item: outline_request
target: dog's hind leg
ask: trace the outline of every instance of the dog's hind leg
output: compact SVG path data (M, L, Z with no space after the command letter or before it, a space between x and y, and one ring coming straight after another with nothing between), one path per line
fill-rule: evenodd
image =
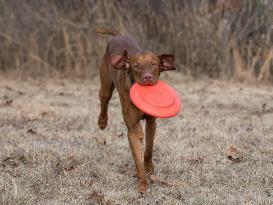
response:
M109 73L109 69L106 55L104 55L100 68L100 77L101 85L99 93L99 95L101 106L101 111L98 120L98 124L101 130L102 129L103 130L107 126L108 120L108 116L107 112L108 108L108 104L112 96L113 91L115 87L110 77Z

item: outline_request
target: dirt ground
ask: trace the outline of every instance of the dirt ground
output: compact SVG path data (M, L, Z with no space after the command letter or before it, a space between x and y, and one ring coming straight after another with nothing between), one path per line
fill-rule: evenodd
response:
M41 204L45 205L80 204L104 204L108 205L121 204L228 204L273 204L273 87L268 85L247 85L231 82L222 82L214 80L193 80L177 74L165 74L164 79L177 90L182 97L184 106L183 111L176 117L169 119L159 119L154 152L154 162L157 175L172 184L158 183L149 184L148 194L142 197L138 195L136 187L137 181L133 162L127 139L125 126L122 117L118 97L116 93L111 100L109 110L109 124L105 131L98 130L97 121L99 110L98 89L98 79L90 80L42 79L17 79L13 77L0 77L0 204Z

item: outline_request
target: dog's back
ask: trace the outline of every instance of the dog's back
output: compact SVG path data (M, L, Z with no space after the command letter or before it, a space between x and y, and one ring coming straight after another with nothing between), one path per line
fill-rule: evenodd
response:
M134 37L127 35L118 35L120 36L115 36L108 41L108 45L109 53L110 56L115 55L122 55L125 49L126 50L127 50L129 56L131 56L137 52L140 52L141 50L141 49L138 42L137 41Z

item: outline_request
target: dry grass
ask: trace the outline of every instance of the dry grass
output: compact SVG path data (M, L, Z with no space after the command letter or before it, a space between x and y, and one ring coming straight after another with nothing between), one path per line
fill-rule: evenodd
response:
M35 76L50 76L54 75L79 76L89 77L98 73L98 65L105 48L107 37L99 36L93 32L98 27L118 29L122 34L132 34L138 39L145 49L153 51L158 54L167 53L172 53L176 55L177 70L196 77L203 76L228 79L233 78L245 81L272 81L273 67L272 60L266 56L273 46L273 5L270 1L244 0L239 1L235 0L173 0L169 1L155 0L121 1L97 0L38 0L20 1L0 0L0 70L7 72L13 71ZM241 68L236 66L239 57L244 64L246 71L241 72ZM233 42L238 46L237 53L234 57Z
M98 90L98 80L80 80L76 81L55 79L33 80L19 79L10 77L0 78L0 204L6 205L23 204L169 204L273 204L273 165L272 161L273 149L273 97L272 86L254 86L208 80L197 81L170 73L164 78L183 96L184 110L175 118L159 120L154 153L154 161L157 174L162 178L174 183L173 188L159 183L150 185L148 194L144 197L139 197L136 191L136 179L134 166L127 140L125 126L122 119L118 97L114 95L110 105L110 118L109 127L104 131L97 130L97 118L99 111Z
M244 49L244 48L241 48L233 42L231 48L232 46L232 50L234 61L234 71L235 69L234 78L237 80L245 82L257 82L266 81L270 79L272 79L271 76L271 63L273 59L273 47L268 49L259 49L255 51L255 56L253 56L252 49L254 48L249 45L245 48L247 54L246 58L245 58L241 55L243 55L240 51ZM259 71L257 71L257 66L258 62L260 64L259 67Z

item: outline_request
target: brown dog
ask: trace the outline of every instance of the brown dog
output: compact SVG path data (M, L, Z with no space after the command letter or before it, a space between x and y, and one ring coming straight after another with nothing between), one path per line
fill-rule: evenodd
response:
M108 41L107 47L101 63L100 71L101 87L99 93L101 104L101 110L98 121L99 128L103 129L107 126L108 116L107 111L109 101L115 87L117 90L119 95L122 108L122 112L124 120L128 129L128 137L130 146L133 156L135 162L138 179L138 191L145 194L147 187L146 173L151 175L154 171L152 160L152 155L153 145L156 128L156 118L145 114L135 107L130 100L129 93L130 88L134 82L144 85L152 85L156 84L162 71L171 70L175 70L174 63L174 55L162 55L158 56L151 52L142 50L137 42L133 37L125 35L121 35L117 32L113 30L101 29L96 29L97 33L113 35L114 37ZM143 164L141 149L141 143L144 136L139 120L146 119L145 136L146 134L146 146L144 156L144 162Z

